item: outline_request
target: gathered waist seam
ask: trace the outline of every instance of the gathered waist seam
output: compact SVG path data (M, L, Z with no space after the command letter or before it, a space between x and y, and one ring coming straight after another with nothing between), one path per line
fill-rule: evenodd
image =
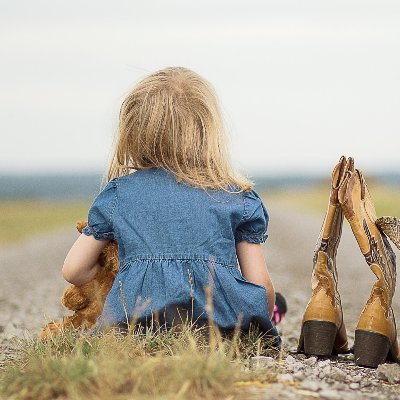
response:
M121 263L121 268L127 264L142 261L169 261L167 260L174 261L204 261L211 264L216 264L231 268L234 267L236 268L238 266L234 263L228 263L211 256L210 257L204 256L185 256L179 255L175 256L155 255L144 255L140 256L131 257L124 259Z

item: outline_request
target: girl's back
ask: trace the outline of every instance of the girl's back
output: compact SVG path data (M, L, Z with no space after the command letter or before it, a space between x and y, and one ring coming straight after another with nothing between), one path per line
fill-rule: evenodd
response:
M89 211L88 225L83 232L88 235L92 234L98 239L115 239L119 244L120 271L107 298L103 314L99 321L101 325L123 325L136 315L142 322L149 321L156 311L162 323L173 324L172 319L176 318L175 308L186 309L200 323L207 322L205 286L210 285L213 294L214 320L222 330L233 330L238 322L238 315L242 320L242 328L248 329L251 322L258 323L263 330L273 330L268 315L268 305L265 287L246 281L238 269L235 247L236 241L246 240L257 244L265 241L268 218L268 214L255 191L232 193L221 190L206 190L194 187L182 182L178 183L174 175L163 168L148 168L111 181L97 197Z
M174 175L162 168L149 168L111 181L106 189L98 211L103 207L110 218L109 228L102 226L103 231L108 229L112 232L120 247L120 261L122 265L136 258L178 257L207 259L211 256L217 261L230 266L236 265L235 241L234 237L236 229L243 217L245 205L242 192L235 194L217 190L205 190L176 182ZM91 210L89 224L104 223L101 216L96 220Z
M92 279L100 267L97 259L108 240L115 239L118 243L121 267L105 303L98 325L127 325L133 317L147 323L155 313L168 325L173 323L177 309L187 311L196 322L207 322L210 317L223 330L233 330L240 321L241 328L247 330L252 322L275 337L280 338L269 317L274 308L275 294L260 244L265 241L268 221L268 215L258 195L252 189L252 182L240 176L232 167L227 149L225 132L217 98L211 85L199 75L185 68L173 67L155 72L138 83L126 97L121 107L118 132L110 165L107 172L107 184L96 198L89 211L88 225L69 253L63 267L64 275L71 283L82 284ZM206 289L208 284L213 294L213 311L206 307Z

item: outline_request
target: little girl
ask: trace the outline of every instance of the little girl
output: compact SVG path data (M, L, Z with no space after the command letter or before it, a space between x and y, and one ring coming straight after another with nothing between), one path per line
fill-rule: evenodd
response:
M209 83L192 71L184 68L175 67L161 70L140 81L128 95L122 105L114 152L107 174L108 182L91 205L88 215L88 224L67 255L63 268L63 274L66 280L78 286L90 281L101 267L97 262L99 255L110 240L118 242L120 269L105 302L103 311L97 322L97 326L126 326L133 319L138 322L148 322L154 315L169 327L184 311L195 322L203 324L210 318L223 331L232 332L237 324L246 332L252 323L271 336L280 347L280 337L270 318L274 310L275 290L269 275L261 245L267 237L268 214L258 194L253 190L251 182L235 174L230 164L225 145L225 134L215 93ZM212 308L207 307L207 294L212 297Z

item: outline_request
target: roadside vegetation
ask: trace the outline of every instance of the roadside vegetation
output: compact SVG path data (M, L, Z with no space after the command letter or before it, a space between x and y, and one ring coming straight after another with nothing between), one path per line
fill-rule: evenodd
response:
M327 209L329 193L329 182L311 187L298 189L290 188L263 195L266 205L268 205L268 201L272 200L277 203L299 210L306 210L323 215ZM377 216L395 216L400 217L400 188L373 183L368 183L369 190L377 212Z
M279 359L282 353L268 349L270 344L268 339L256 329L251 329L247 334L237 332L229 338L220 334L215 327L195 327L186 320L182 325L166 330L161 328L145 328L139 325L124 334L115 330L95 335L78 335L67 332L59 336L52 337L45 344L36 338L19 340L17 344L18 350L16 358L7 362L0 370L0 398L10 398L19 400L38 399L115 399L119 400L132 399L248 399L255 398L255 389L267 387L276 380L280 367L262 368L249 368L249 360L252 355L272 355Z
M71 201L44 201L31 199L27 200L22 199L20 200L0 200L0 246L8 244L18 243L20 241L27 238L32 235L43 232L65 225L65 226L74 227L78 219L86 220L88 209L90 205L90 201L77 200Z

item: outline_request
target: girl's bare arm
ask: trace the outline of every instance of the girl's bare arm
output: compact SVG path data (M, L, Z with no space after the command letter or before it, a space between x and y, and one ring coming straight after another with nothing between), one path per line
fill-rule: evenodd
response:
M266 288L270 318L272 315L275 303L275 290L269 274L261 244L249 243L245 241L241 241L236 244L236 250L239 263L243 276L250 282L264 286Z
M98 263L98 259L100 254L108 243L110 240L96 240L92 235L88 236L84 234L81 234L67 254L62 270L64 278L69 282L77 286L80 286L92 280L101 267Z

